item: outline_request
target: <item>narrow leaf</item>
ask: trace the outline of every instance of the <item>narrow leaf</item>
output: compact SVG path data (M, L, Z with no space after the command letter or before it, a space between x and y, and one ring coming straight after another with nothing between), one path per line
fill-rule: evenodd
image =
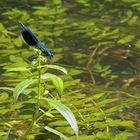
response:
M133 41L133 40L135 36L133 35L129 35L119 40L117 43L121 44L125 44L130 42Z
M62 79L59 77L53 74L49 73L44 73L46 74L41 75L41 79L45 80L46 79L51 80L53 83L58 93L59 97L61 97L64 89L64 85Z
M53 133L59 136L60 136L61 140L63 137L63 139L68 140L68 138L60 132L47 126L43 127L48 131Z
M47 66L49 68L59 70L61 71L65 74L67 74L67 70L64 68L60 66L56 65L44 65Z
M8 68L7 71L26 71L30 70L26 67L11 67L13 68Z
M42 98L46 101L58 111L61 113L71 126L75 133L78 138L78 127L77 122L75 118L75 117L70 109L63 104L56 100L48 99L44 98Z
M57 77L52 77L51 80L55 86L56 89L58 93L59 97L61 97L63 92L64 87L62 79L56 76Z
M16 102L19 96L22 92L23 90L36 81L36 79L27 79L18 84L14 90L13 96L14 100L14 102Z
M56 75L49 73L44 73L46 74L42 74L41 77L42 80L49 79L56 76Z
M10 127L9 131L8 131L3 139L4 140L8 140L9 135L11 130L11 129Z
M116 135L115 134L114 140L124 140L129 139L127 138L134 135L135 134L128 132L123 132L121 133L120 133Z
M61 4L61 0L53 0L54 4Z
M0 87L1 90L6 90L13 91L14 89L15 88L7 87Z

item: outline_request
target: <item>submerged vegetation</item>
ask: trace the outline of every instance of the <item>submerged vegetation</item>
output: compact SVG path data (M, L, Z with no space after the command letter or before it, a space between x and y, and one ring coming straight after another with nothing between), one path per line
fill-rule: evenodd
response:
M140 19L139 14L140 8L140 4L139 0L85 0L63 0L30 0L32 1L25 0L20 1L12 0L0 1L1 20L0 25L0 56L1 84L0 88L1 92L0 97L0 138L7 140L20 140L24 139L31 140L55 140L59 139L82 140L119 140L136 139L140 137L139 107L140 101L139 89L140 81L140 56L139 52L140 46L139 32L140 24ZM23 23L28 26L39 39L53 52L54 56L51 60L41 54L41 52L33 46L30 46L24 42L21 33L22 30L18 22Z

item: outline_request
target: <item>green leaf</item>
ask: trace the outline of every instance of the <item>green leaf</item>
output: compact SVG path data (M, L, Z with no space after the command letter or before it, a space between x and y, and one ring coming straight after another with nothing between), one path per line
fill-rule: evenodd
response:
M43 127L48 131L53 133L59 136L60 136L61 140L63 137L63 139L68 140L68 138L60 132L54 129L47 126Z
M4 131L0 131L0 137L4 136L5 134L5 132Z
M109 99L103 100L97 103L97 104L99 107L104 106L113 102L120 100L119 98L111 98Z
M70 70L69 68L69 75L77 75L82 73L84 71L80 70L71 68Z
M96 133L97 139L102 140L110 140L112 135L110 132L98 132Z
M5 100L9 97L8 94L9 93L1 93L0 96L0 101L4 101Z
M44 65L43 68L45 66L49 68L59 70L63 72L65 74L67 74L67 70L64 68L60 66L56 65Z
M136 48L140 48L140 40L138 40L135 44Z
M21 37L19 37L14 40L14 44L19 47L22 46L22 41Z
M106 123L110 126L124 126L134 128L134 122L133 121L129 121L115 120L111 120Z
M136 25L139 20L139 17L138 16L134 16L129 20L128 25L132 26Z
M0 30L5 30L5 28L1 22L0 25Z
M13 96L14 102L16 102L19 96L23 91L23 90L36 81L36 79L27 79L18 84L14 90Z
M122 103L118 105L117 105L105 110L104 112L107 114L117 111L118 111L123 108L124 108L125 104L126 106L127 104Z
M58 111L59 111L59 114L60 112L69 123L74 131L77 137L78 137L78 127L77 122L71 110L63 104L56 100L48 99L44 98L42 98L46 101Z
M54 4L61 4L61 0L53 0Z
M59 95L60 98L62 94L64 89L64 85L62 79L59 77L53 74L49 73L44 73L46 74L41 75L41 79L50 79L53 83Z
M134 135L133 134L129 132L121 132L123 133L116 134L114 140L125 140L129 137Z
M45 114L43 115L47 115L45 116L52 118L56 116L54 116L50 113L49 112L45 112L44 110L40 108L39 110L43 113Z
M4 109L0 108L0 115L3 115L11 111L10 109ZM3 101L4 101L4 100L3 99Z
M126 15L120 22L120 23L124 23L128 21L133 15L133 14L132 10L128 10L126 13Z
M100 93L93 95L93 97L94 101L96 99L98 99L104 95L106 93Z
M51 80L53 83L58 93L59 97L61 97L64 89L64 87L62 79L56 76L57 77L52 77Z
M65 89L67 87L69 87L80 83L80 79L76 79L75 81L74 79L70 81L66 81L64 84Z
M71 136L69 140L97 140L97 139L96 135L91 135L93 134L89 135L91 134L85 135L87 134L81 134L77 139L75 136Z
M14 89L15 88L7 87L0 87L0 89L5 90L13 91Z
M133 40L135 36L133 35L129 35L119 40L117 43L121 44L125 44L130 42L133 41Z
M86 103L99 98L103 96L105 93L99 93L101 94L92 95L94 96L85 97L75 102L75 105L77 105L81 104Z
M10 128L8 132L6 134L3 140L8 140L9 134L10 134L11 128Z
M55 77L56 77L56 75L49 73L44 73L46 74L42 74L41 77L42 80L49 79Z
M30 70L26 67L10 67L12 68L8 68L7 71L26 71Z

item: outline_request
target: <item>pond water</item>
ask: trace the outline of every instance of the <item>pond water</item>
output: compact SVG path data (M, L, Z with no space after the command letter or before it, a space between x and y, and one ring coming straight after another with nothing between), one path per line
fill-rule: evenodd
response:
M127 126L126 124L120 126L125 128L127 132L131 131L137 133L134 137L129 137L129 139L136 139L136 135L139 135L139 104L140 72L139 65L140 67L140 38L139 40L140 32L140 19L139 15L140 7L140 2L137 0L132 1L130 0L106 0L100 1L96 0L92 1L88 0L78 0L72 1L68 0L64 1L58 0L49 0L45 1L41 0L30 0L32 1L24 0L20 1L12 0L7 0L3 1L0 1L1 20L0 27L0 43L1 51L0 53L1 57L0 61L1 69L1 85L14 88L18 83L24 79L34 77L35 70L28 72L27 68L31 65L34 67L36 55L36 49L34 52L34 46L28 46L24 41L21 35L21 28L18 23L21 22L28 26L39 39L44 43L47 48L53 52L54 56L51 63L64 67L68 70L68 76L62 76L62 79L67 83L63 85L66 87L66 92L75 92L81 90L84 97L80 93L76 100L86 98L86 96L91 97L95 94L103 92L105 94L97 103L102 100L111 99L120 99L118 102L111 101L110 107L116 106L117 109L111 114L108 109L109 105L105 103L99 110L102 112L102 108L109 119L118 119L127 121L128 120L133 121L135 125L130 124ZM92 133L92 129L89 128L89 131L81 130L81 133L87 135ZM122 130L116 130L111 126L112 133L117 133ZM61 76L62 75L58 72L49 69L49 72L53 72ZM10 91L7 96L13 96ZM116 121L115 127L120 127L117 123ZM5 114L0 114L3 117L9 113ZM54 89L49 85L50 90ZM81 126L84 130L87 127ZM67 104L66 99L62 99ZM88 103L87 108L91 105ZM17 112L11 116L16 115ZM64 95L67 98L71 98ZM93 122L96 123L95 119Z

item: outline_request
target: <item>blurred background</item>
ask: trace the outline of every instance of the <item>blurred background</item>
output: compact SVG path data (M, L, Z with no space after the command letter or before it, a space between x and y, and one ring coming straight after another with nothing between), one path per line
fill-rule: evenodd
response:
M17 72L17 68L22 66L29 67L34 57L36 57L32 47L28 46L24 41L21 35L21 29L19 22L23 23L30 28L35 35L44 43L46 47L53 52L54 56L52 60L52 64L62 66L68 70L68 75L64 76L60 75L63 80L65 89L62 101L73 110L79 124L81 137L80 135L79 140L91 140L95 139L108 140L124 140L122 139L136 140L140 138L139 133L140 135L140 109L140 52L140 0L53 0L23 0L19 1L15 0L1 0L0 4L0 72L1 70L0 81L1 87L14 87L22 80L33 75L23 69ZM20 114L17 112L22 109L19 107L10 108L10 104L12 93L10 92L2 91L0 97L4 101L0 103L0 118L22 116L24 111ZM77 139L68 125L55 119L55 121L47 120L47 125L51 126L67 135L72 139ZM39 137L34 132L33 139L45 139L46 133L47 133L48 139L54 140L59 138L47 132L41 131L40 134L37 130ZM0 135L2 136L4 131L7 131L7 127L4 122L1 121ZM19 131L19 127L16 123L15 129L12 134L15 137L19 136L22 130ZM53 91L54 88L49 84L47 89ZM24 125L21 123L22 128L24 131ZM59 75L55 70L54 73ZM57 118L61 118L59 114Z

